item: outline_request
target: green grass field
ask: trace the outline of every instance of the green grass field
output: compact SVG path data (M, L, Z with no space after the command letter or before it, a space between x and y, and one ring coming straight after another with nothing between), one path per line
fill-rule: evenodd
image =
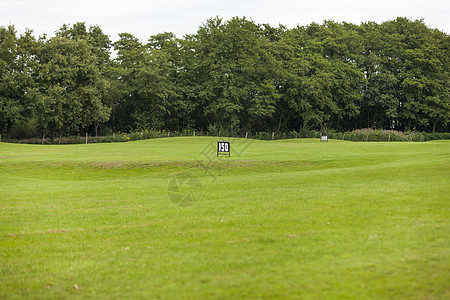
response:
M43 146L0 143L0 298L67 298L124 299L128 298L205 299L275 298L284 299L450 299L450 141L417 143L358 143L332 140L325 144L311 139L269 141L231 140L232 156L216 158L215 145L217 137L159 139L127 143ZM194 186L173 179L187 178L201 184Z

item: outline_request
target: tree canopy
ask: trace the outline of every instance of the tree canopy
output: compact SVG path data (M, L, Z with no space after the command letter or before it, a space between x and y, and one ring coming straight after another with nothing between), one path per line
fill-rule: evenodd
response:
M340 131L371 127L384 129L438 131L449 131L450 113L450 37L446 33L427 27L423 20L412 20L402 17L379 24L370 21L359 25L328 20L320 24L314 23L289 29L283 26L273 27L267 24L257 24L250 19L237 17L226 20L216 17L208 20L200 26L196 34L177 38L173 33L165 32L152 36L145 42L140 41L130 33L121 33L115 43L97 26L88 27L83 23L65 24L51 37L35 37L30 29L19 36L13 25L0 27L0 133L17 137L34 134L72 134L156 129L176 130L187 129L207 130L213 128L235 132L276 131L329 128Z

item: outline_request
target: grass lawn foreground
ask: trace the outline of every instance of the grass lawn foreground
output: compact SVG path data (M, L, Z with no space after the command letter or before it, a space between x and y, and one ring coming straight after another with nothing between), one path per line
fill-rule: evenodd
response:
M332 140L322 143L317 139L302 139L267 141L202 137L178 137L123 143L75 145L24 145L0 143L0 299L40 298L64 299L68 298L123 299L130 298L161 299L240 299L244 298L297 299L450 299L450 140L418 143L366 143ZM231 157L215 155L217 140L231 140Z

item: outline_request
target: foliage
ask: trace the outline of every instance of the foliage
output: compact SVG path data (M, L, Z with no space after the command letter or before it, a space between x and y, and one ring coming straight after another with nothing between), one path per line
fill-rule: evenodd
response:
M152 36L144 43L129 33L121 33L114 44L99 26L88 27L83 23L65 24L51 37L43 36L35 39L30 30L18 36L13 25L0 28L0 133L10 137L25 123L36 127L29 131L41 136L76 135L153 130L179 131L187 129L232 136L237 136L247 132L267 132L270 136L260 135L271 139L274 131L279 139L294 131L298 135L308 137L327 128L332 132L351 131L362 128L403 131L450 132L450 37L446 33L427 27L423 20L412 20L400 17L380 24L369 22L358 25L327 20L320 24L314 23L289 29L281 25L276 28L266 24L258 24L244 17L225 20L215 17L204 22L195 34L177 38L173 33L165 32ZM110 56L113 48L116 55Z
M401 142L405 141L414 142L420 142L425 141L425 137L422 133L418 132L403 132L392 130L375 130L368 128L370 129L358 129L350 132L346 132L343 134L332 134L331 137L334 138L338 138L351 141L364 141L387 142L392 141Z
M424 137L426 141L437 140L449 140L450 138L450 133L445 133L431 132L433 133L422 132L422 134Z
M55 132L60 132L64 129L77 131L98 123L103 123L109 119L110 109L102 101L99 88L100 80L100 73L96 65L97 58L93 54L88 43L83 40L74 40L57 36L44 43L38 55L40 62L37 78L36 100L36 114L43 127L48 129L52 140L54 139Z
M34 85L32 74L34 59L33 55L36 48L36 41L29 30L17 38L15 27L11 25L7 27L0 27L0 134L2 129L6 129L6 134L10 137L14 125L21 121L24 121L32 115L33 103L28 92Z

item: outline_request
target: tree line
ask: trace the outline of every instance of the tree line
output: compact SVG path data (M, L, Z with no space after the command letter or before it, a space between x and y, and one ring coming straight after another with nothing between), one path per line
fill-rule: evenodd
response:
M283 26L274 27L238 17L226 21L216 17L208 20L199 27L197 33L179 38L167 32L151 36L145 44L129 33L121 33L115 43L97 26L88 27L83 23L62 26L53 37L35 37L30 29L19 36L13 25L0 27L0 133L19 138L25 136L46 134L53 139L56 134L73 135L89 132L93 134L151 129L179 131L183 129L208 130L222 130L230 132L282 131L325 128L340 131L368 128L449 132L450 115L450 36L440 30L427 27L423 20L413 20L402 18L381 23L368 22L357 25L349 23L338 23L331 20L290 29Z

